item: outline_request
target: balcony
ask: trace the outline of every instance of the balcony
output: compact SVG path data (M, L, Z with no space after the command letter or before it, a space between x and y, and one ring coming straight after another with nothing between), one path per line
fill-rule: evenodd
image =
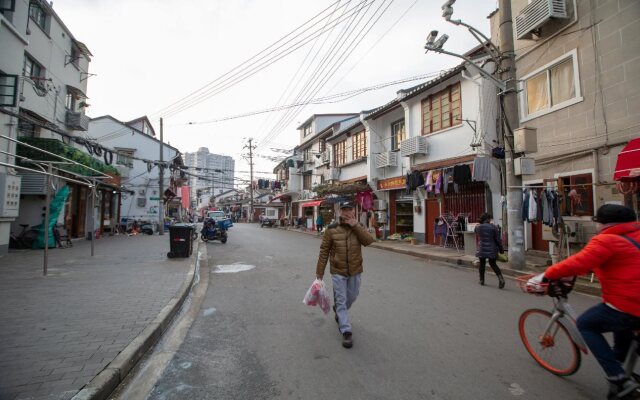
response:
M88 130L89 122L89 117L85 116L83 112L73 112L67 109L65 123L66 127L73 130L86 131Z

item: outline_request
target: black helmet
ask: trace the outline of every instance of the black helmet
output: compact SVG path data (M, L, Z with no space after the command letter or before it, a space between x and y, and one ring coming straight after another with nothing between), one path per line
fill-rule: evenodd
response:
M630 208L621 205L611 204L605 204L598 209L595 217L591 218L596 222L603 224L616 223L620 223L631 222L636 221L636 214L634 210Z

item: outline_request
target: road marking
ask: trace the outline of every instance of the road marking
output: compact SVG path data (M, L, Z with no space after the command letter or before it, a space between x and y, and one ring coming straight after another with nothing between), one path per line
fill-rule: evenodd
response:
M206 308L203 312L204 317L205 316L209 316L214 314L217 311L216 308L212 307L207 309Z

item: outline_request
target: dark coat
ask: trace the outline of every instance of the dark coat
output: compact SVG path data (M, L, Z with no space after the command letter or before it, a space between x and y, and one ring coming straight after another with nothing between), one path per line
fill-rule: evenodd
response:
M497 227L490 223L483 223L475 227L475 232L478 239L478 243L476 256L491 259L496 259L498 252L504 252L502 242Z

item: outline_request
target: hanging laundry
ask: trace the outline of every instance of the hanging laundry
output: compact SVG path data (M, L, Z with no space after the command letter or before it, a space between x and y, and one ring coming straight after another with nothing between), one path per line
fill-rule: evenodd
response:
M454 177L454 183L459 184L465 184L470 183L472 178L471 171L469 165L464 164L454 166L453 179Z
M529 189L529 196L528 213L527 218L529 222L535 222L537 217L537 197L535 192L533 189Z
M529 190L523 190L523 197L521 214L523 222L528 220L528 215L529 205L530 195L528 191Z
M473 170L473 181L482 182L486 182L490 181L491 177L491 163L490 158L486 157L477 157L474 159Z
M453 177L453 171L454 171L453 167L448 167L450 168L445 168L443 171L442 181L443 187L443 192L446 194L448 190L448 187L452 177Z
M540 195L541 199L542 219L543 224L549 226L550 214L549 200L547 195L547 191L546 189L542 191Z
M428 171L426 175L424 186L425 189L427 193L430 192L431 192L433 184L432 180L432 176L433 172L432 171Z
M372 192L368 191L364 192L357 192L356 195L356 199L357 203L361 206L362 210L365 211L371 210L373 205L373 201Z
M536 222L539 222L543 220L543 203L541 195L541 193L536 193L537 197L536 196L537 204L537 211Z
M434 171L435 183L435 188L434 186L435 192L435 194L440 194L441 190L443 175L442 171L440 170L436 171Z
M406 180L405 178L406 184L405 193L406 195L410 195L411 193L411 174L409 173L406 174Z

